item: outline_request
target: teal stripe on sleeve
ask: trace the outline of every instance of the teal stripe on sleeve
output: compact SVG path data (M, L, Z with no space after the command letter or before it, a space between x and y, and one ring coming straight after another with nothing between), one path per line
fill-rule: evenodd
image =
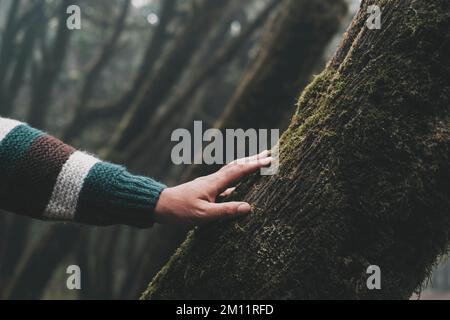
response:
M43 132L33 128L32 128L27 125L23 124L16 127L8 133L4 139L0 143L0 177L10 177L14 175L14 171L17 161L23 157L27 151L31 146L35 140L44 134Z
M20 160L27 152L35 140L45 134L42 132L32 128L24 124L22 124L10 131L0 143L0 176L2 180L0 184L0 202L4 205L3 209L8 210L12 210L15 208L9 206L12 190L16 189L20 185L21 181L15 181L19 175L17 171ZM27 197L32 197L33 195L24 194L23 201L27 201Z
M153 211L160 194L166 186L149 178L130 174L125 168L106 162L99 162L90 171L84 182L78 201L77 210L75 217L78 222L100 225L126 224L138 227L150 227L153 223Z

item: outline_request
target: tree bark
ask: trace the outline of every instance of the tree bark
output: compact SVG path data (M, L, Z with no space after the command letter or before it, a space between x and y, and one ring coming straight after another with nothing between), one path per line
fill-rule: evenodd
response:
M251 105L254 111L257 108L271 110L263 113L272 113L272 117L265 117L264 120L253 117L253 124L250 116L243 118L248 121L229 123L225 124L231 129L235 125L239 128L262 127L263 121L270 128L279 126L278 120L293 112L295 98L298 94L298 86L303 86L308 82L312 74L314 66L323 63L322 54L326 45L338 29L346 7L343 1L291 0L284 0L279 2L276 9L271 6L266 10L276 10L273 16L266 21L261 39L262 43L258 57L248 71L248 75L242 81L240 87L235 96L240 97L233 99L234 112L253 112L251 108L244 108ZM187 231L174 228L170 226L157 226L157 229L152 231L148 243L158 243L158 256L162 256L167 262L168 256L174 251L184 238ZM150 280L149 274L153 275L158 271L162 264L158 264L162 259L155 259L153 253L148 260L143 260L141 267L142 271L136 272L141 293L147 282L142 280L147 276ZM270 93L262 94L263 89L257 90L257 86L263 86L277 97L282 96L285 108L280 108L281 104L272 105L273 98L267 99ZM196 166L190 180L195 173L199 175L212 168L206 166ZM170 163L164 153L157 158L165 158L166 165L163 161L158 165L149 166L153 168L161 168ZM166 140L158 138L158 142L170 140L170 134L161 129L162 133ZM300 57L289 65L288 57ZM167 147L162 144L151 149L162 150ZM174 128L173 124L169 123L167 126ZM151 163L151 159L147 159L146 164ZM168 165L164 171L169 172ZM147 250L153 250L151 245Z
M405 299L418 289L429 274L437 256L447 251L450 223L450 79L447 75L450 71L450 7L447 0L364 1L337 53L324 70L302 94L290 126L280 140L280 166L278 175L267 177L252 176L242 184L235 196L252 203L254 214L237 221L220 222L195 230L153 281L142 297L147 299L184 298L221 298L234 299L249 298L304 299L323 298L355 299L378 298ZM369 30L366 24L368 7L373 4L380 5L382 12L382 29ZM369 290L366 284L369 276L366 272L369 265L377 265L381 268L382 290Z

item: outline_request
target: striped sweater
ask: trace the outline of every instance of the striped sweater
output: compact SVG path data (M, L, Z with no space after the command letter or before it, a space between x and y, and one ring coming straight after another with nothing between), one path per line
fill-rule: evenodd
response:
M88 154L78 151L54 138L21 122L0 117L0 209L34 218L45 220L70 221L101 226L119 224L125 224L138 227L150 227L153 222L152 216L154 208L161 192L165 186L149 178L130 174L125 168L98 159Z

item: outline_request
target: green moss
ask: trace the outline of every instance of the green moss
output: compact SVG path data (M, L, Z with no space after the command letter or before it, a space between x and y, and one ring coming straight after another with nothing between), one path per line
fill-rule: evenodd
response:
M192 246L193 242L195 236L193 231L188 233L188 234L185 240L176 251L166 265L160 270L146 290L143 293L140 298L141 300L145 300L150 298L158 289L161 281L164 281L164 278L170 269L178 259L182 259L184 255L185 255L189 252L189 248Z

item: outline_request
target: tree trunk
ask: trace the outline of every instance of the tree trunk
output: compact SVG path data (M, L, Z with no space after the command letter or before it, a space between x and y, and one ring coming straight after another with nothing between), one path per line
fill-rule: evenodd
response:
M303 86L309 81L315 65L323 63L322 54L326 45L339 28L346 7L343 1L329 0L283 0L277 6L274 16L266 21L261 39L262 43L259 54L252 67L247 71L248 75L242 81L239 89L235 95L232 114L240 112L252 112L257 108L269 111L259 112L263 114L273 114L262 119L244 117L246 121L238 123L226 123L227 127L232 129L235 124L238 128L250 128L277 127L284 114L293 112L295 98L298 94L298 86ZM139 281L140 291L145 287L144 281L146 274L149 280L161 267L160 261L165 262L183 240L187 230L166 226L158 226L150 233L148 252L152 250L159 255L155 260L154 254L148 254L149 259L143 260L141 264L142 271L137 272L133 282ZM205 166L193 166L196 170L190 175L189 180L196 174L200 175L211 167ZM277 97L282 96L281 104L273 104L273 98L268 99L270 92L264 94L263 90L270 90ZM293 56L300 58L291 64L289 70L287 58L291 60ZM170 141L170 133L162 134L166 139L158 139L158 141ZM166 163L171 163L164 153L157 158L164 158ZM157 168L164 167L163 162L150 167ZM155 149L163 150L166 146L160 145ZM154 251L152 244L157 244L158 251ZM257 86L264 86L262 90L257 90ZM287 108L278 108L284 104ZM146 164L150 163L151 159L147 159ZM165 172L170 170L166 167Z
M302 94L290 126L280 140L280 167L278 175L267 177L254 176L243 183L235 196L251 202L255 213L238 221L220 222L194 231L150 285L142 297L148 299L181 298L277 298L330 298L351 299L378 298L407 299L429 274L437 256L446 252L449 240L450 216L450 79L448 75L450 71L450 7L447 0L395 0L364 1L337 53L325 69ZM366 24L368 7L373 4L380 5L382 12L382 29L369 30ZM381 290L368 290L366 269L371 265L378 265L381 270Z

